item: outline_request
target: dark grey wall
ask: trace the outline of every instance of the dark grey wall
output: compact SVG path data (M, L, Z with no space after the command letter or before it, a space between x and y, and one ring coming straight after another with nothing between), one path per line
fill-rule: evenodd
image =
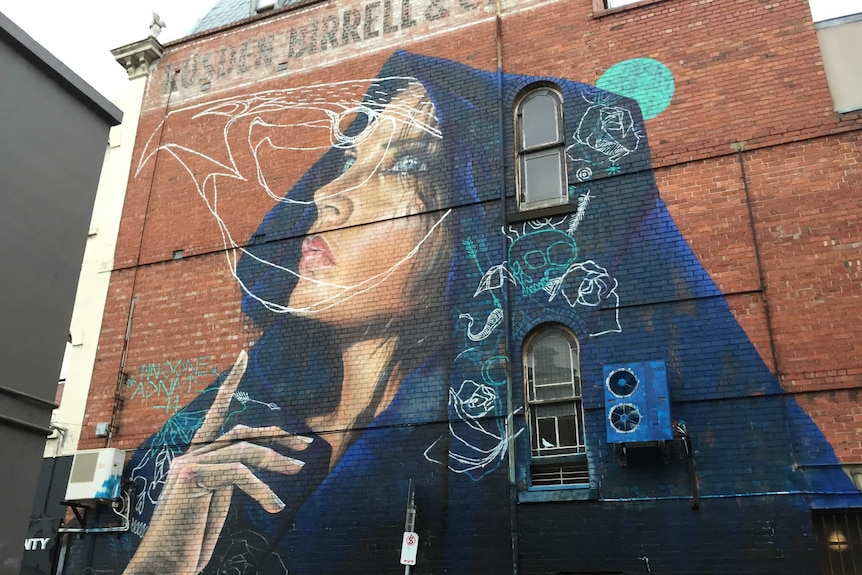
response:
M58 533L58 529L68 509L60 503L64 498L73 460L72 456L43 458L39 480L36 487L23 558L23 565L20 575L51 575L56 567L60 549Z
M18 575L34 496L39 477L45 434L58 379L89 222L110 126L119 123L120 111L96 93L0 13L0 211L0 367L0 502L5 516L0 525L0 573Z

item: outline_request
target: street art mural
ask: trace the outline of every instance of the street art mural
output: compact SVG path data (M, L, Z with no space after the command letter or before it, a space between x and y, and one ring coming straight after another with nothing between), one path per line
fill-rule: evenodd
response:
M599 398L602 364L659 359L668 361L672 398L682 400L782 393L779 385L731 314L726 301L681 236L657 193L642 116L635 100L571 80L497 74L430 57L399 52L391 56L375 78L269 91L208 102L168 113L165 124L182 117L224 137L207 140L214 150L152 136L139 161L142 169L158 154L169 154L189 174L188 184L220 227L226 264L243 292L242 312L262 330L259 341L134 452L126 470L138 493L131 534L112 540L101 561L122 573L377 573L397 567L409 480L415 485L421 546L417 563L427 573L503 573L511 567L507 455L512 444L517 452L516 481L521 489L528 483L529 434L524 432L519 343L536 326L550 321L566 325L579 339L585 391ZM504 220L499 198L512 187L501 175L511 148L512 119L506 113L525 88L538 82L552 83L564 96L570 212L531 220ZM232 232L231 214L220 211L219 195L227 181L238 182L273 204L250 242ZM790 402L786 407L796 441L807 444L813 461L835 461L817 428ZM311 152L319 156L289 191L277 187L278 162ZM753 468L750 454L736 452L743 428L718 438L715 459ZM602 450L602 412L588 413L588 455L594 468ZM752 471L761 491L788 490L783 468ZM852 489L840 470L824 468L819 487L835 491ZM240 150L253 159L251 170L234 161ZM501 95L506 128L502 137L497 123ZM802 476L796 490L811 489Z

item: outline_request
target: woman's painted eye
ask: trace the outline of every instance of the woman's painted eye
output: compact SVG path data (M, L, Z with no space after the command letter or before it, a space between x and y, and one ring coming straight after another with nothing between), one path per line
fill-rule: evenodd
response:
M341 171L342 174L346 173L356 162L356 157L352 156L346 156Z
M427 163L415 155L409 154L404 154L398 158L392 166L387 171L388 173L409 174L421 172L426 172L428 168Z

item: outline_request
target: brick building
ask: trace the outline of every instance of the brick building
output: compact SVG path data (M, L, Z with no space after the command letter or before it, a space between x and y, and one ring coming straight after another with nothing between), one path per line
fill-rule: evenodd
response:
M857 474L862 457L856 402L860 378L860 113L842 97L824 41L804 2L649 0L608 8L600 2L372 0L362 2L218 3L197 34L171 44L149 73L80 448L116 447L127 451L126 478L137 494L128 535L86 534L68 542L67 570L107 573L377 573L398 568L410 492L416 508L417 573L852 573L860 552Z

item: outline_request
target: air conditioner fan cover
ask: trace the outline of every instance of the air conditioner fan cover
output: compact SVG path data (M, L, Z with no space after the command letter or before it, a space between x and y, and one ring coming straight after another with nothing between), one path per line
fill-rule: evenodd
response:
M635 374L630 369L618 369L611 373L607 380L608 389L615 395L619 397L626 397L632 395L637 389L640 382Z
M616 405L609 411L608 416L611 426L618 431L622 433L630 433L636 430L641 421L641 414L636 405L628 403L622 403Z

